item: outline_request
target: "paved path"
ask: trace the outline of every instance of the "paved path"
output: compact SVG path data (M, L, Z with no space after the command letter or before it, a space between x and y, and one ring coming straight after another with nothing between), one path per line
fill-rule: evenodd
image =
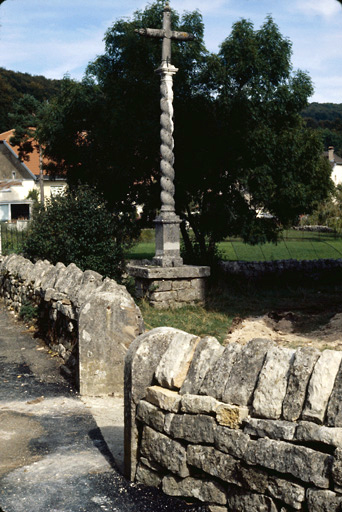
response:
M204 507L187 505L163 495L154 489L144 488L126 481L118 469L122 463L123 407L122 401L109 398L81 400L60 375L58 361L51 356L42 341L33 338L22 323L17 321L0 305L0 512L75 512L116 511L120 512L205 511Z

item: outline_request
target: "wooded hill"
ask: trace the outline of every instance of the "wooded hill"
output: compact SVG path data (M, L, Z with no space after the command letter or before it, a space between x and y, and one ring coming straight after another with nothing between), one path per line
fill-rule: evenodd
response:
M59 91L61 81L48 79L43 76L33 76L27 73L15 72L0 67L0 132L8 130L12 128L11 124L8 118L8 113L12 111L12 106L22 95L27 94L34 96L37 100L42 101L49 99Z
M8 130L12 128L11 124L8 118L8 112L11 112L13 104L24 94L30 94L40 101L46 100L50 98L59 91L61 82L60 80L52 80L42 76L33 76L27 73L15 72L0 67L0 132ZM308 127L320 130L326 150L331 145L334 145L336 154L342 156L342 104L313 102L307 108L302 111L302 115L306 122Z

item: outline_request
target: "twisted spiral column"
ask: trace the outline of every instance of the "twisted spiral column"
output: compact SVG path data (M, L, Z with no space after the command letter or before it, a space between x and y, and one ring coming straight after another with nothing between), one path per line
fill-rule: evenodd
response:
M174 147L173 130L174 130L173 117L173 81L172 76L179 70L171 65L165 65L158 70L161 76L161 83L160 87L161 95L161 102L160 100L161 112L160 120L161 128L160 132L161 138L161 144L160 148L161 156L161 162L160 166L161 172L161 211L164 212L175 212L175 203L174 196L175 192L174 181L175 174L174 169L174 155L173 151Z

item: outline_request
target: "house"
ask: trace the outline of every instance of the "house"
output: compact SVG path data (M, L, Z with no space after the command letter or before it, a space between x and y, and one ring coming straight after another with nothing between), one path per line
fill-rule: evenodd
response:
M10 130L0 134L0 221L4 221L15 222L19 220L29 220L31 215L32 200L28 198L29 192L33 190L40 190L39 176L40 172L39 157L39 152L36 148L32 153L28 155L28 160L24 162L19 159L18 151L18 147L11 145L9 141L15 130ZM44 198L53 196L63 191L66 185L66 178L52 178L44 171L43 176Z
M342 158L336 155L335 155L333 146L328 147L328 151L324 152L325 157L328 158L329 162L331 166L332 170L331 178L336 186L340 184L342 184Z

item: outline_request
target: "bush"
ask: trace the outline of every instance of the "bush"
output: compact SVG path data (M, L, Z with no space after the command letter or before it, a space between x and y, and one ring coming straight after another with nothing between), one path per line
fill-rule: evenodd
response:
M44 207L39 205L34 215L24 247L24 255L32 260L47 259L54 264L60 261L67 265L72 262L83 270L92 269L104 275L120 281L124 270L124 253L132 244L134 239L138 234L134 210L110 212L102 196L88 186L83 185L74 190L69 190L55 197L48 198Z

